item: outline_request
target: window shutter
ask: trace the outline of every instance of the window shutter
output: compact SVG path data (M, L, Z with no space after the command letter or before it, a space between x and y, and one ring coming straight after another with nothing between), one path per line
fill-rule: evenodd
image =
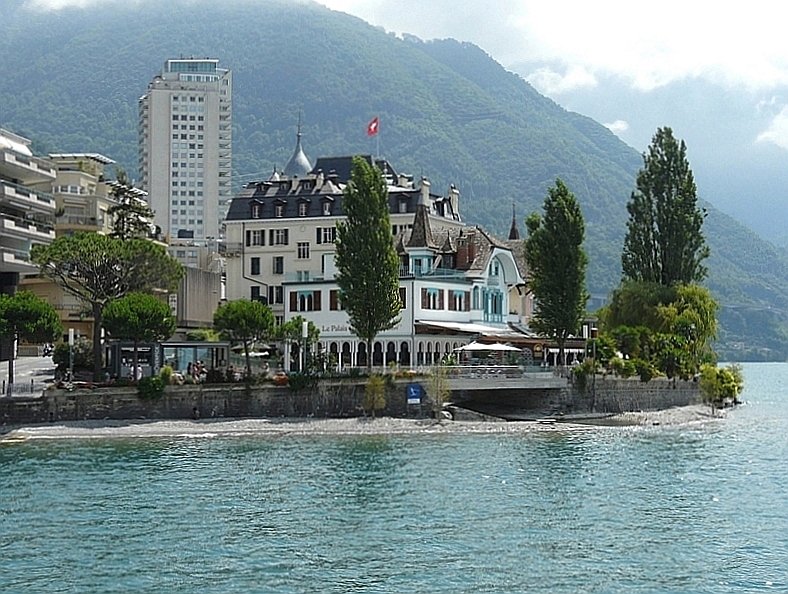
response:
M429 298L428 293L426 288L422 288L421 290L422 294L422 309L429 309Z
M402 287L399 288L400 305L400 309L406 309L407 307L406 299L407 293L406 288Z
M265 231L264 229L260 231L261 239L261 245L264 246L265 246L266 243L265 238Z
M470 292L466 291L464 294L464 306L465 304L464 310L466 311L470 311Z
M274 237L274 231L275 230L271 229L269 231L269 245L273 246L274 244L275 246Z
M322 244L322 230L319 226L316 229L316 244Z
M298 310L298 297L297 293L293 291L289 294L290 300L290 312L294 312Z
M289 229L284 229L284 245L289 245Z
M322 296L320 290L313 291L313 311L321 311L321 306Z
M251 230L246 230L246 245L247 247L251 245L251 240L252 234Z
M338 291L332 289L329 294L329 307L332 312L338 310Z

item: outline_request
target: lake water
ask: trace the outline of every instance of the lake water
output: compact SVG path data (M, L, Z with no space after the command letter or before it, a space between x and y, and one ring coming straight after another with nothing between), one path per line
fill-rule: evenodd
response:
M428 435L69 440L0 445L0 593L37 592L283 593L287 592L498 593L788 592L788 364L745 364L745 403L722 421L682 427L601 427L553 432L506 434L432 434Z

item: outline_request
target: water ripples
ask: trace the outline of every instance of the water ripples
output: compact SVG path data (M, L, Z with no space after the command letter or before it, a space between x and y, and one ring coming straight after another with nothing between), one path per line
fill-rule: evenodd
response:
M766 368L776 376L764 383L760 375L750 402L723 422L676 428L596 428L567 432L495 435L443 434L426 435L76 441L29 443L0 448L0 556L0 591L22 594L36 592L460 592L780 592L788 590L788 509L784 490L788 480L788 410L783 387L788 384L788 366ZM744 369L748 380L756 366Z

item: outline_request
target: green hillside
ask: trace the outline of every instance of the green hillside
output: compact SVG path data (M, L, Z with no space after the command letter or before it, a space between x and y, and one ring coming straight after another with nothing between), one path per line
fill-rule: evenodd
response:
M628 200L642 158L592 119L563 110L475 46L451 40L424 42L412 37L399 39L358 19L304 2L145 2L43 13L22 9L22 0L9 0L0 10L0 125L35 139L38 151L96 151L116 159L133 177L137 162L137 99L167 58L190 55L215 57L234 74L234 167L236 184L268 175L276 165L283 166L292 151L299 108L304 114L304 145L309 157L376 152L375 141L365 137L365 125L375 114L381 118L380 151L401 171L429 177L437 191L456 183L462 192L461 211L466 221L482 225L501 235L508 231L514 202L522 231L525 215L540 208L548 186L561 176L578 197L587 218L590 290L604 296L620 277L619 260ZM706 233L713 251L711 287L726 304L725 345L769 347L778 358L788 357L788 339L784 332L788 309L788 264L785 255L710 207Z

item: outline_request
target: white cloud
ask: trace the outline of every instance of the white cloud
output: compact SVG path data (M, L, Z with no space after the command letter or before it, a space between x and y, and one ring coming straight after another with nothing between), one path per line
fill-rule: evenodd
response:
M567 69L566 73L562 75L548 67L538 69L527 77L528 82L532 84L535 88L544 94L552 96L559 95L580 88L597 86L597 81L595 76L582 67L574 67Z
M562 64L568 72L576 68L594 75L613 75L628 81L635 88L646 91L686 78L700 77L720 83L755 89L767 89L788 83L788 39L784 32L784 24L788 19L788 5L770 0L734 0L722 3L709 0L664 0L658 3L633 2L629 0L598 0L594 2L579 2L575 0L503 0L496 2L465 0L460 11L451 0L319 0L330 7L349 12L389 30L410 32L425 39L449 36L478 44L504 65L527 62L536 66Z
M772 143L784 149L788 149L788 106L786 106L775 116L767 129L757 136L756 142L761 142Z
M619 135L629 130L629 124L627 121L618 119L613 122L602 124L612 132L617 135Z

